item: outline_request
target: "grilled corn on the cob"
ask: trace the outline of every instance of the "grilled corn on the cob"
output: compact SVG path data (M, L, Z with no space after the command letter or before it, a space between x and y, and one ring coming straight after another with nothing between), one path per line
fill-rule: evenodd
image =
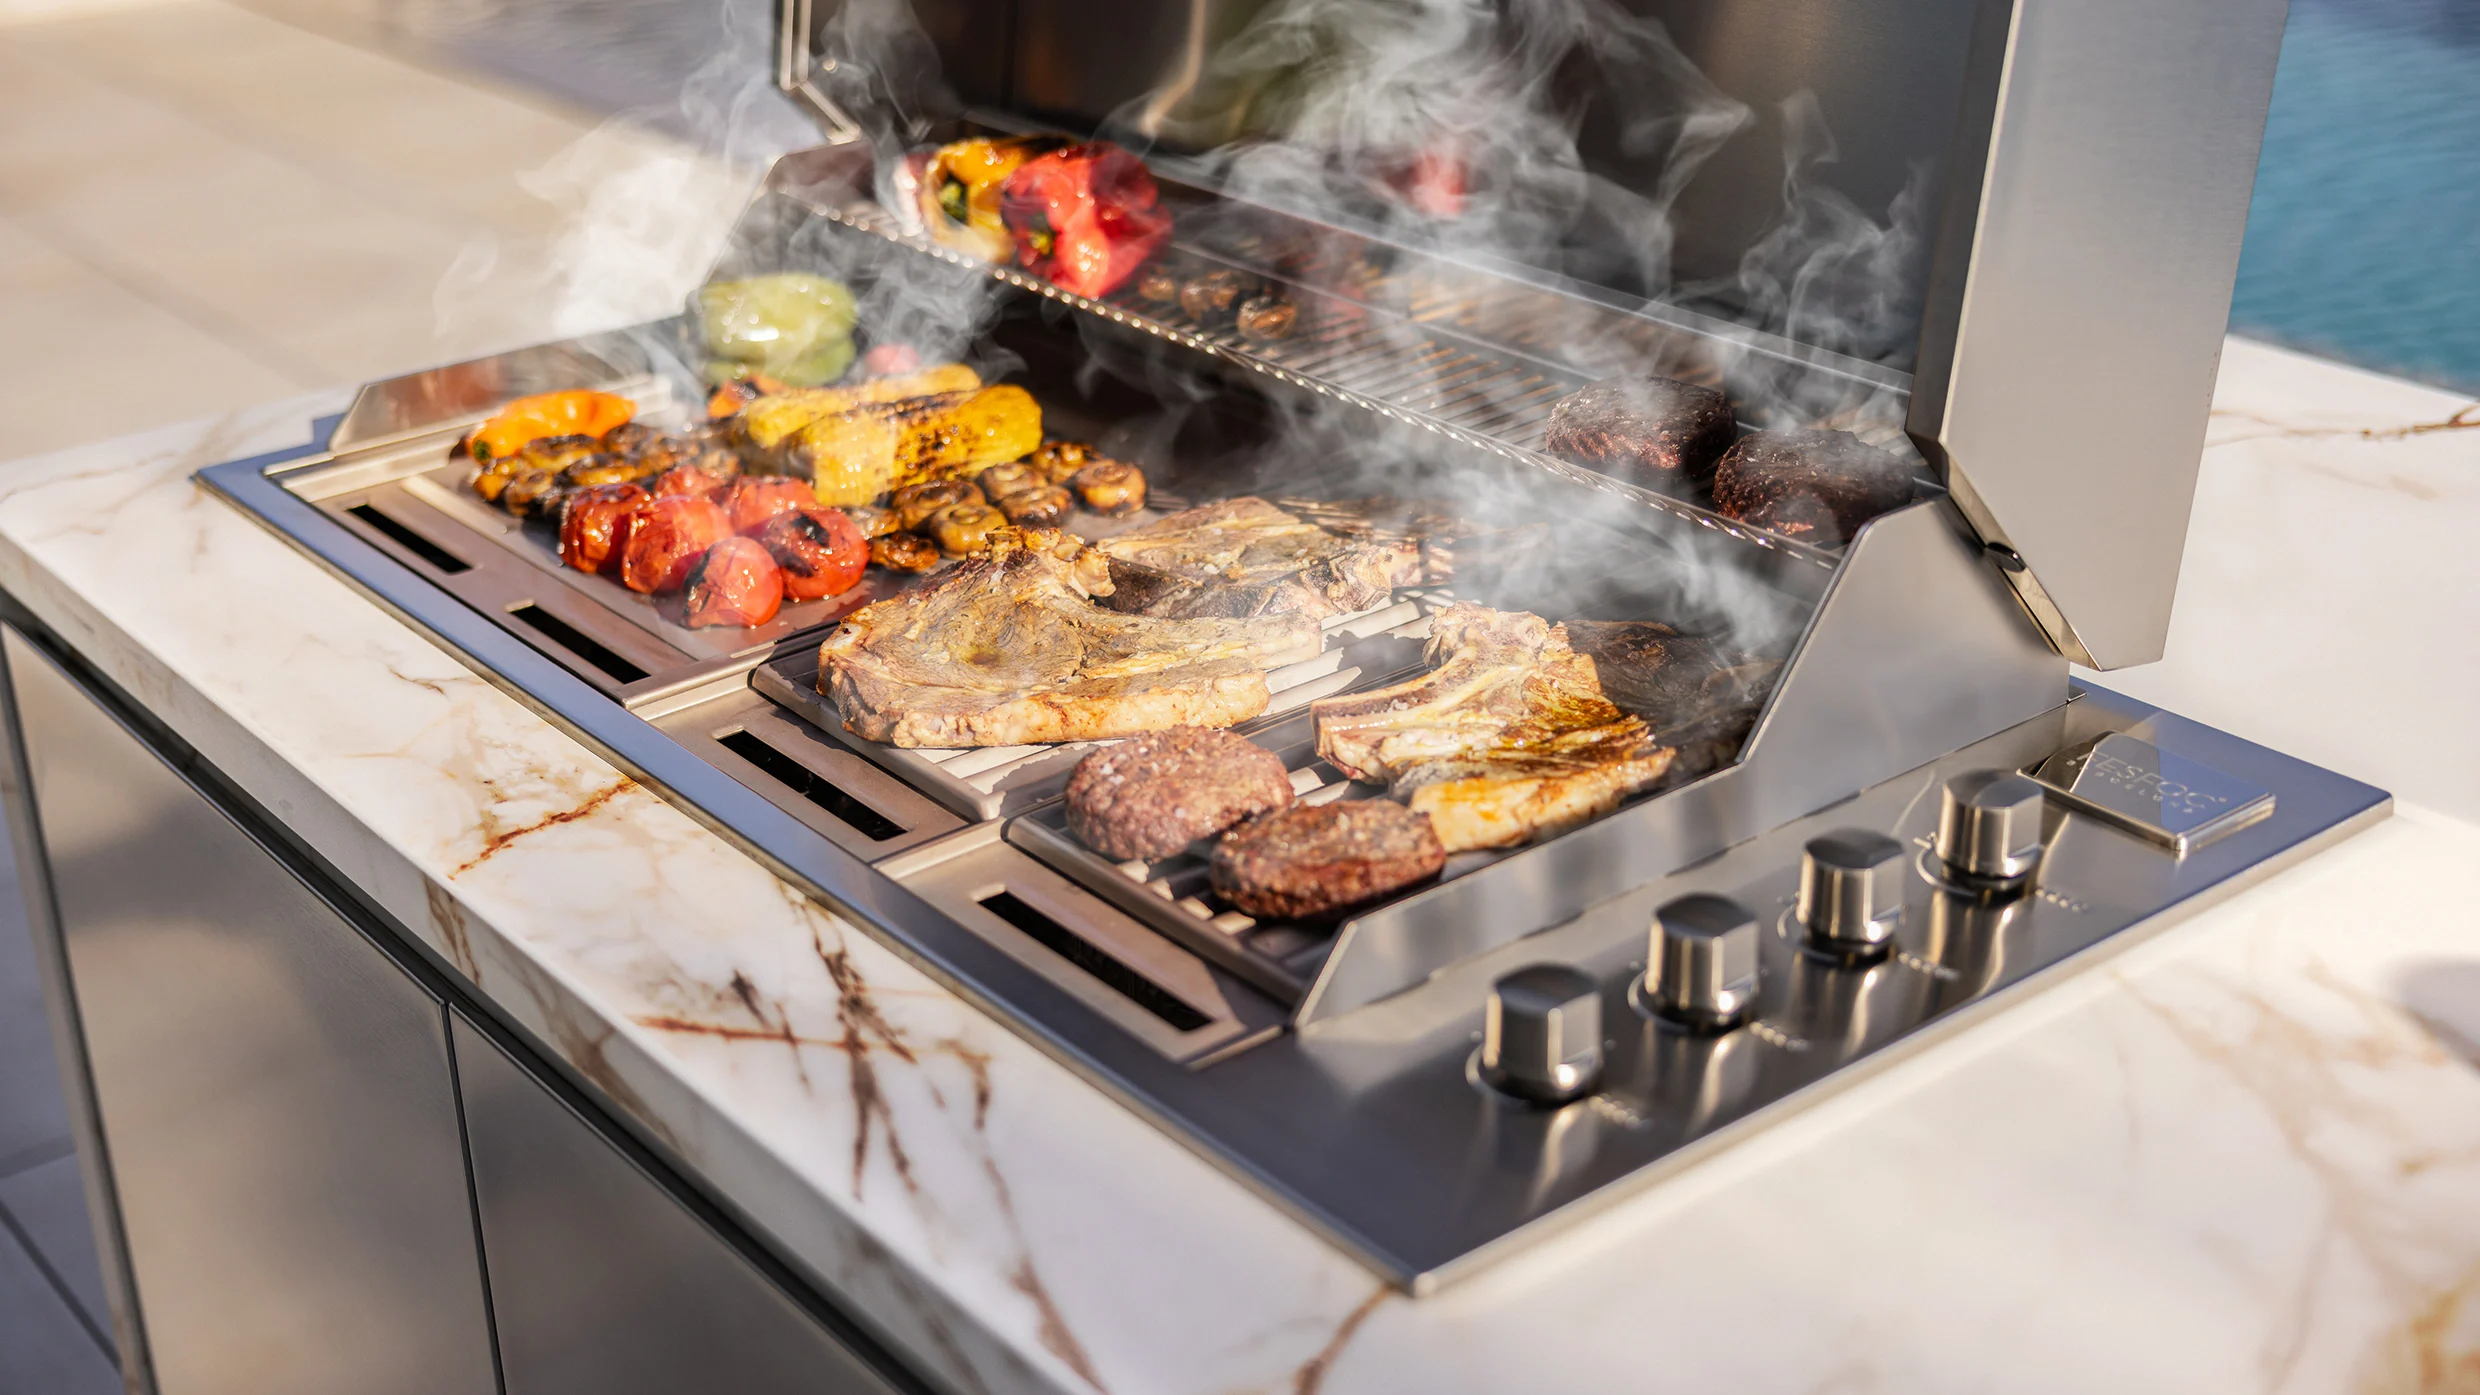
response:
M972 368L951 362L846 387L800 389L761 397L747 405L732 420L732 430L740 442L765 457L778 451L800 430L822 419L858 407L944 393L968 392L981 386L981 380Z
M811 481L822 503L841 506L869 503L900 486L946 475L968 475L984 466L1020 458L1041 444L1042 432L1039 404L1021 387L1004 384L980 389L857 407L817 420L801 429L777 451L782 469Z

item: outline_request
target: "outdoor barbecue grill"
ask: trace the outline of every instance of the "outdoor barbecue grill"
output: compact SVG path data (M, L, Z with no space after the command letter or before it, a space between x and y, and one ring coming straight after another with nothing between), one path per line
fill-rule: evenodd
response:
M451 445L509 398L575 386L627 392L658 422L695 413L682 320L637 326L372 384L303 451L206 469L200 479L644 782L1399 1283L1419 1293L1492 1253L1666 1173L2012 999L2029 979L2197 908L2384 815L2385 793L2070 678L2160 655L2283 9L2277 0L1670 4L1658 8L1687 55L1717 79L1820 92L1857 185L1934 170L1907 369L1732 320L1733 311L1241 197L1170 145L1155 156L1184 265L1234 267L1285 289L1301 312L1290 338L1256 341L1121 290L1098 301L934 246L883 205L882 126L836 85L831 18L792 0L777 77L843 138L778 160L735 232L718 272L809 268L933 289L986 311L969 347L1040 398L1053 436L1091 439L1147 468L1159 498L1350 497L1369 483L1286 433L1306 419L1444 495L1508 500L1573 543L1537 575L1466 563L1326 627L1323 653L1268 675L1273 705L1240 731L1281 756L1304 800L1373 797L1316 758L1307 703L1417 673L1428 615L1454 598L1575 616L1675 618L1719 605L1769 636L1782 668L1736 760L1529 847L1456 855L1440 880L1319 924L1264 923L1215 898L1198 855L1116 864L1067 834L1057 795L1086 746L904 751L848 735L815 682L822 635L895 582L793 606L756 631L687 630L660 604L559 564L545 537L470 496ZM1776 535L1543 453L1551 407L1618 362L1721 386L1751 425L1832 425L1919 455L1920 496L1833 548ZM1259 7L1136 7L1123 30L1050 0L964 0L922 7L961 103L941 131L1089 130ZM1729 897L1759 928L1722 941L1716 983L1753 1003L1686 1026L1647 998L1646 966L1666 950L1654 911L1694 892ZM1677 204L1683 267L1738 256L1743 210L1780 189L1781 165L1727 147ZM1809 884L1863 887L1859 913L1889 937L1877 953L1827 953L1834 907L1800 893L1812 838L1850 828L1894 836L1899 862L1849 868L1811 850ZM2037 807L1972 802L1957 775L2021 771L2047 791ZM1514 971L1547 963L1578 970L1590 986L1546 1006ZM1989 876L1975 848L2037 845L2031 879ZM1581 1083L1546 1091L1515 1057L1531 1048Z

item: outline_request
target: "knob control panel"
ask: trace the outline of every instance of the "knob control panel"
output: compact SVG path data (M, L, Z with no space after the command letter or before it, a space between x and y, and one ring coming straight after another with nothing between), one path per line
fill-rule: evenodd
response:
M1646 1004L1659 1016L1701 1030L1728 1030L1748 1020L1757 997L1760 931L1754 915L1739 902L1720 896L1696 892L1667 902L1655 912L1642 990Z
M1504 1093L1538 1104L1563 1104L1589 1093L1599 1081L1603 1064L1603 1034L1600 988L1595 978L1579 970L1556 964L1536 964L1511 972L1494 982L1486 1006L1479 1070L1484 1081Z
M1843 829L1808 840L1804 848L1794 914L1814 945L1838 953L1874 954L1884 952L1902 921L1908 865L1903 845L1889 836L1865 830Z
M1949 873L1966 883L2004 889L2020 888L2029 878L2041 857L2044 792L2039 783L2009 770L1974 770L1951 778L1944 787L1934 851Z

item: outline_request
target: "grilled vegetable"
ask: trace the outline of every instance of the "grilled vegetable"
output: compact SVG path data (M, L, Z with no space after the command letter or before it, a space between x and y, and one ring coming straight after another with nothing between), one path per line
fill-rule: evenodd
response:
M561 491L558 471L544 468L521 468L511 473L497 501L504 510L518 517L529 519L541 517L555 503Z
M1018 490L996 500L996 505L1011 524L1021 527L1055 528L1064 523L1074 509L1075 499L1066 487L1054 485L1042 485L1033 488Z
M684 496L711 499L719 498L735 477L731 474L698 464L682 464L665 471L651 480L651 493L658 497Z
M1251 298L1240 306L1236 315L1236 328L1243 337L1258 340L1277 340L1288 338L1296 327L1298 312L1297 304L1285 296L1267 294Z
M983 385L977 373L961 364L940 364L915 373L879 379L847 387L794 390L761 398L739 412L728 425L734 439L764 456L780 449L801 429L824 418L861 406L949 392L970 391Z
M744 477L730 482L716 501L725 509L735 533L749 533L781 513L817 505L816 497L805 482L783 477Z
M921 371L922 363L920 352L909 344L893 342L875 345L861 356L862 377L872 379L909 375Z
M787 600L800 601L841 594L859 582L870 560L869 546L858 527L843 513L835 509L811 507L774 515L753 536L771 555L782 572L783 594Z
M1182 312L1201 325L1220 326L1231 322L1241 302L1256 290L1253 281L1239 272L1227 269L1217 269L1202 273L1182 284L1178 297Z
M1062 441L1044 444L1027 458L1027 462L1042 469L1051 483L1065 483L1079 470L1100 457L1091 446L1081 442Z
M1030 158L1059 142L1021 137L1017 139L969 139L939 148L918 170L914 195L923 231L935 242L994 263L1008 262L1016 249L1001 215L1001 191L1004 181Z
M629 518L651 497L636 484L623 482L581 487L569 500L561 527L560 557L568 566L591 573L603 571L615 561L625 543Z
M805 426L780 452L786 472L809 478L822 502L832 505L867 503L905 484L1021 457L1040 443L1040 408L1023 388L1004 384L969 393L954 393L854 408Z
M900 530L900 522L892 509L864 505L848 507L840 510L855 526L865 539L872 539Z
M684 583L684 619L690 628L726 626L746 628L764 624L778 613L785 594L782 572L766 548L750 538L732 537L717 543L696 558L689 568Z
M787 391L788 385L765 375L745 372L728 376L725 381L715 386L708 396L706 408L709 421L719 421L736 415L752 402L762 397Z
M940 558L936 543L917 534L906 532L893 532L871 540L869 544L870 562L892 571L911 573L926 572L935 566Z
M1051 482L1046 472L1028 461L991 465L974 476L974 482L989 500L997 502L1009 495L1026 489L1043 487Z
M558 477L561 486L572 489L634 482L649 478L656 472L654 466L642 458L632 458L610 455L594 455L561 471Z
M692 563L709 548L731 536L728 518L720 507L703 497L678 496L648 500L631 516L622 548L621 579L630 589L649 594L679 589L686 581Z
M960 480L941 480L906 486L893 492L887 503L898 529L917 530L933 515L954 504L965 502L986 502L975 482Z
M999 510L977 499L951 504L928 519L922 528L947 554L963 556L984 550L993 531L1007 526L1008 520Z
M1177 273L1167 267L1157 264L1146 267L1138 280L1138 293L1144 300L1159 305L1169 305L1177 302L1180 297L1181 283Z
M602 452L621 458L633 458L664 437L664 432L641 421L632 420L604 433L598 442Z
M544 438L576 435L596 439L633 418L636 404L627 398L603 392L565 391L526 397L511 402L465 437L460 446L477 462L485 464L511 454L530 443Z
M1106 516L1120 516L1142 509L1146 501L1147 484L1142 472L1132 465L1110 460L1098 460L1076 472L1068 484L1086 508Z
M796 271L707 284L695 295L705 347L720 363L709 368L728 378L739 364L795 386L811 386L835 380L849 368L855 352L850 337L856 315L851 289L835 279Z
M1015 240L1018 263L1074 294L1101 298L1127 281L1169 238L1173 220L1159 205L1158 189L1138 158L1114 144L1102 142L1070 146L1029 160L1007 176L999 198L1002 218Z

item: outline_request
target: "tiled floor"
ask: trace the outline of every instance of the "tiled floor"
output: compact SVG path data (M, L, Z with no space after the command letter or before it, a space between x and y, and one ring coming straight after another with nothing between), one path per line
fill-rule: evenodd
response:
M0 0L0 459L22 455L676 309L739 203L740 178L665 138L475 80L430 33L394 33L384 21L428 4L263 5L356 38L359 48L214 0ZM81 1395L118 1388L101 1285L13 869L0 853L0 1392ZM371 52L394 46L448 72ZM680 35L655 46L676 62Z

